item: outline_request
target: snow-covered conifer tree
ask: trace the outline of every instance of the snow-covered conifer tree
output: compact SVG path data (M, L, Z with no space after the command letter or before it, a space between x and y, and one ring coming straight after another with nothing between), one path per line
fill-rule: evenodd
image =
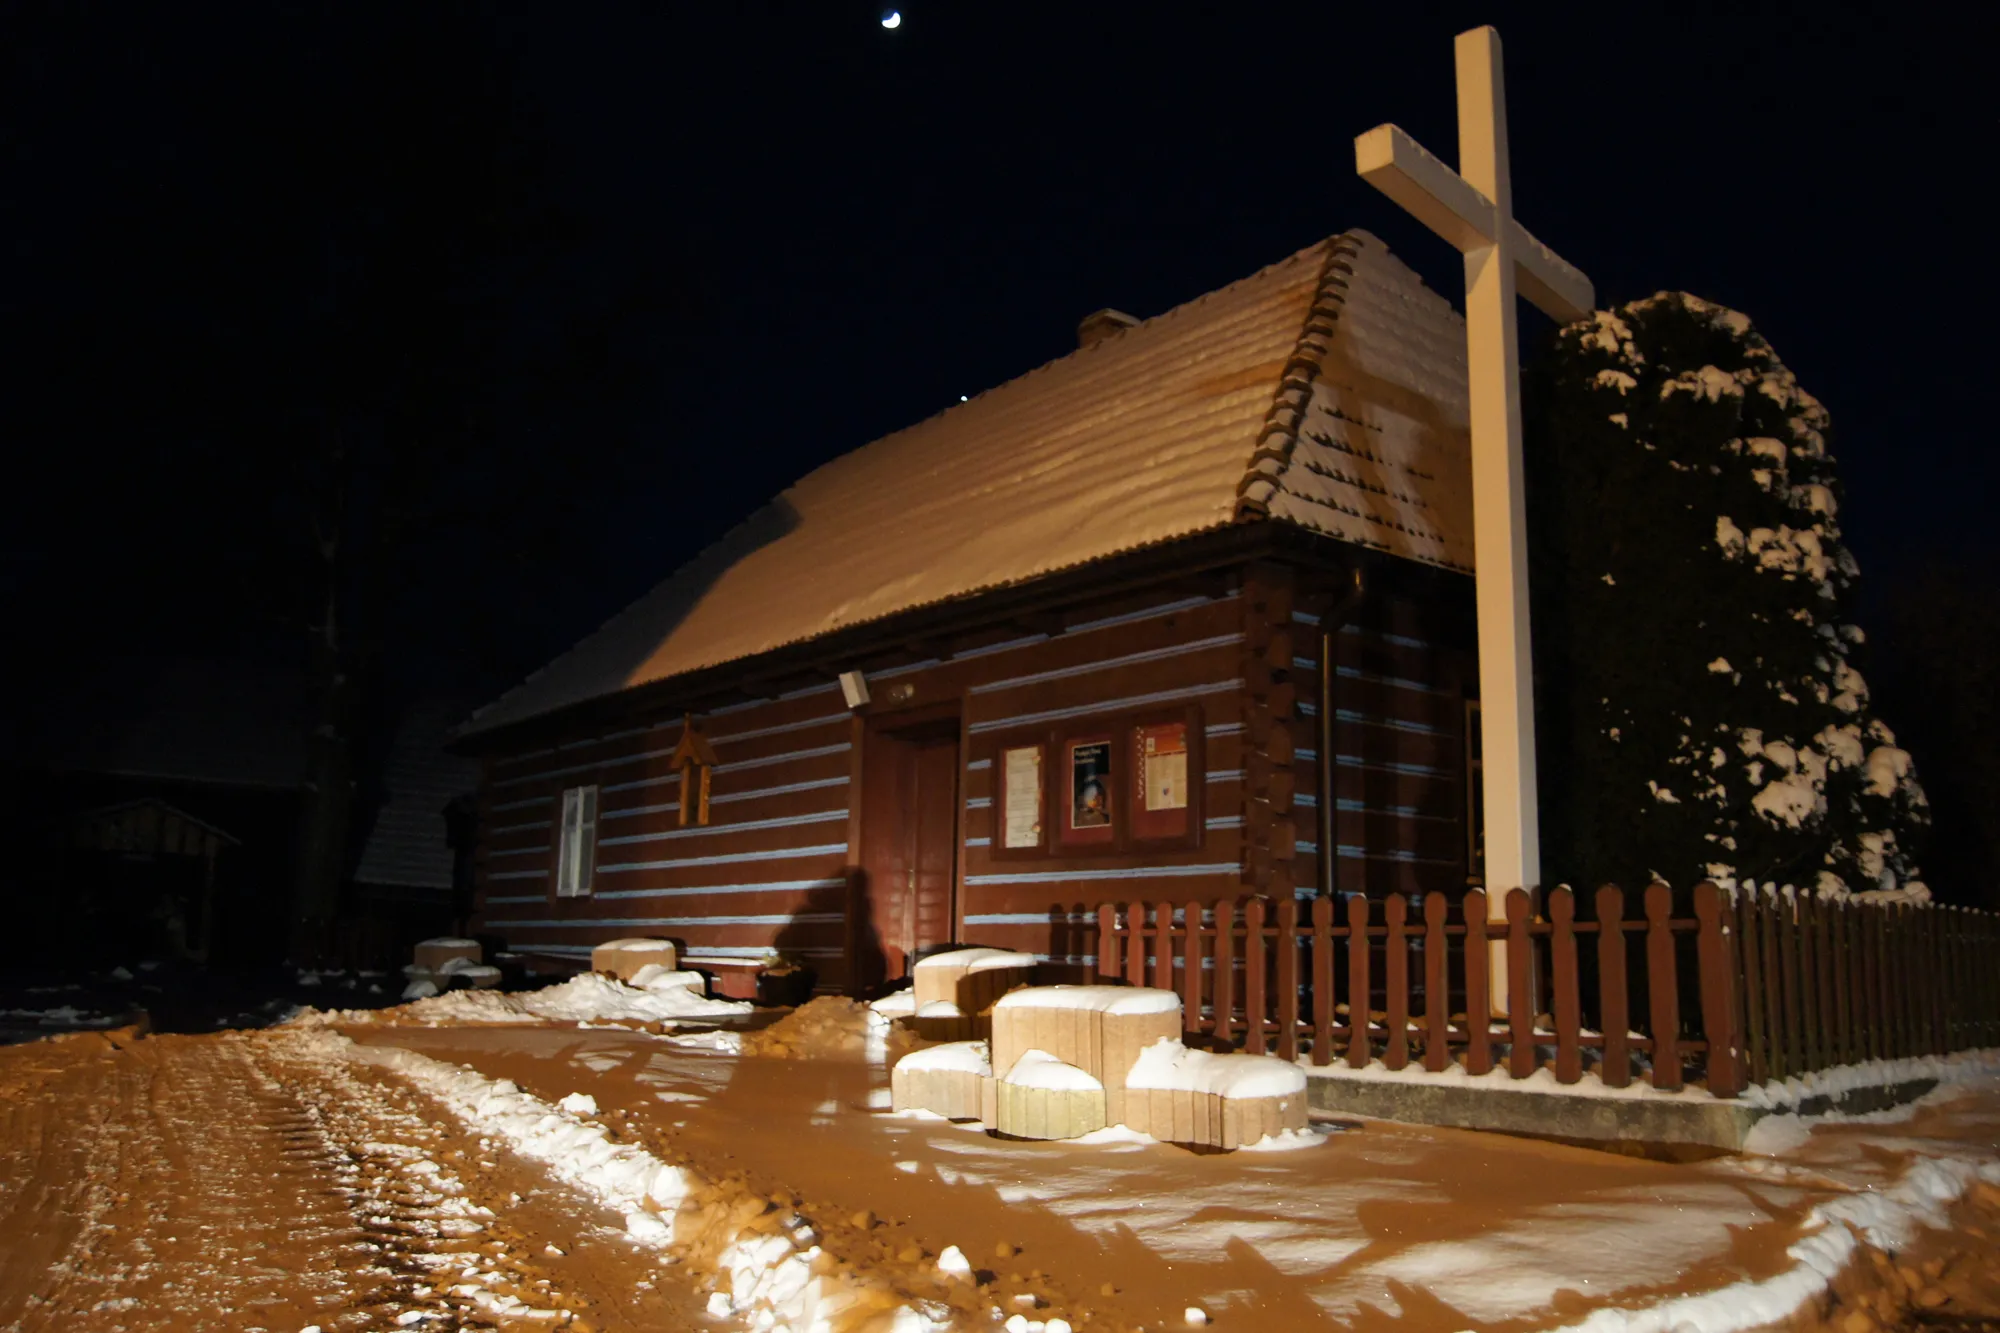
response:
M1836 524L1841 493L1826 440L1827 416L1742 315L1684 294L1666 292L1565 328L1530 392L1530 491L1545 880L1637 885L1656 875L1680 889L1701 878L1791 882L1836 892L1903 891L1922 897L1911 856L1928 814L1908 756L1869 705L1868 687L1851 659L1864 636L1847 615L1857 571Z

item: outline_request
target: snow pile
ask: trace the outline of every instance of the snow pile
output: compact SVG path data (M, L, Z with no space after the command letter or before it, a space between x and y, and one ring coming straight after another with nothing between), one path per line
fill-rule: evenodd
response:
M564 983L539 991L525 993L518 998L526 1011L536 1017L573 1020L670 1020L729 1017L750 1013L750 1003L709 999L682 984L657 985L641 990L597 973L581 973Z
M892 1038L904 1041L914 1040L905 1034L891 1034L889 1018L869 1006L840 996L822 996L808 1002L768 1027L744 1035L740 1048L743 1055L790 1059L882 1059Z
M1948 1207L1977 1183L2000 1184L2000 1163L1918 1157L1894 1184L1879 1190L1861 1190L1814 1207L1804 1223L1811 1231L1786 1250L1794 1266L1764 1281L1747 1281L1640 1309L1601 1309L1568 1328L1581 1333L1673 1333L1691 1327L1706 1333L1726 1333L1779 1324L1830 1287L1849 1266L1863 1242L1893 1253L1911 1242L1918 1228L1949 1228Z
M1304 1091L1307 1077L1300 1067L1269 1056L1246 1054L1219 1054L1191 1049L1172 1039L1164 1037L1142 1051L1126 1076L1126 1088L1135 1089L1189 1091L1238 1099L1289 1095Z
M580 973L564 983L537 991L510 993L488 990L455 990L384 1010L306 1011L292 1021L307 1026L386 1024L420 1026L555 1021L711 1021L745 1015L753 1008L749 1003L710 999L701 994L698 974L662 972L643 990L596 973Z
M876 1013L890 1019L913 1016L916 1011L916 999L913 987L890 993L870 1003L870 1008Z
M1056 985L1030 987L1011 992L996 1001L995 1008L1036 1008L1082 1010L1124 1015L1177 1012L1181 1004L1180 997L1173 991L1118 985Z
M1031 954L985 947L972 947L931 955L917 961L913 966L916 971L947 967L975 972L1006 968L1032 969L1037 963L1036 957Z
M1019 1056L1003 1081L1009 1085L1048 1091L1086 1092L1103 1090L1102 1083L1086 1071L1064 1062L1045 1052L1030 1048Z
M1328 1141L1330 1134L1310 1128L1303 1129L1287 1129L1266 1135L1254 1143L1240 1145L1237 1151L1250 1152L1284 1152L1316 1147Z
M1834 1067L1746 1088L1739 1098L1744 1105L1774 1110L1792 1109L1818 1097L1833 1100L1860 1089L1883 1088L1931 1079L1942 1086L2000 1074L2000 1049L1981 1049L1944 1056L1926 1056L1864 1062Z
M992 1075L988 1043L982 1039L941 1044L913 1052L897 1062L897 1069L907 1071L951 1071L973 1073L984 1077Z
M640 990L662 990L685 989L694 991L697 995L705 993L706 981L700 972L671 969L659 964L647 964L634 973L627 984Z
M589 1097L575 1094L554 1106L519 1090L517 1086L401 1049L361 1047L331 1033L318 1033L324 1052L390 1069L442 1103L474 1132L503 1140L517 1153L547 1165L550 1173L624 1215L626 1233L635 1243L674 1253L681 1260L712 1268L720 1288L710 1300L711 1314L739 1316L758 1329L828 1330L848 1316L888 1313L891 1333L934 1333L949 1326L929 1311L906 1305L892 1309L893 1294L863 1286L859 1275L820 1249L808 1219L780 1211L742 1186L715 1183L686 1168L667 1164L634 1145L617 1143L605 1127L582 1117L596 1108Z

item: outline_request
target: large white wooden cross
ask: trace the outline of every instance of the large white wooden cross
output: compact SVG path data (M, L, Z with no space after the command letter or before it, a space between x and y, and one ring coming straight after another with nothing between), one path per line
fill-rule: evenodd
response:
M1591 281L1531 236L1512 216L1500 40L1492 26L1460 33L1455 42L1460 171L1455 173L1391 123L1380 126L1355 139L1357 170L1361 176L1463 252L1465 266L1485 836L1485 866L1490 915L1504 919L1504 891L1516 886L1534 888L1540 880L1522 445L1515 297L1521 295L1563 324L1586 317L1594 307ZM1506 974L1496 973L1496 995Z

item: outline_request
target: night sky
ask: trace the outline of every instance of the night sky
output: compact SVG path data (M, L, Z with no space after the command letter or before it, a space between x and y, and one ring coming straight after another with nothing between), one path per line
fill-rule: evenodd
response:
M910 2L893 33L872 4L491 5L0 5L0 159L8 462L0 589L11 609L16 702L85 665L161 653L297 655L320 600L310 515L328 515L336 447L348 461L343 619L389 677L480 693L519 679L813 466L1066 352L1079 317L1107 304L1150 317L1350 226L1372 229L1457 302L1458 257L1353 175L1351 137L1387 119L1454 161L1452 34L1491 20L1506 40L1516 208L1525 224L1595 279L1601 305L1679 287L1746 311L1830 413L1849 496L1843 518L1876 613L1910 570L1968 561L1988 540L1992 270L1984 256L1991 85L1968 34L1908 5L1866 19L1840 9L1447 6L998 4Z

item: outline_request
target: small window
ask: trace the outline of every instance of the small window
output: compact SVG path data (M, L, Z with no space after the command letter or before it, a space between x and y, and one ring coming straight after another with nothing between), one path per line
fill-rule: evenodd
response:
M599 788L594 785L566 789L563 795L562 820L558 850L557 897L581 897L590 894L594 875Z

